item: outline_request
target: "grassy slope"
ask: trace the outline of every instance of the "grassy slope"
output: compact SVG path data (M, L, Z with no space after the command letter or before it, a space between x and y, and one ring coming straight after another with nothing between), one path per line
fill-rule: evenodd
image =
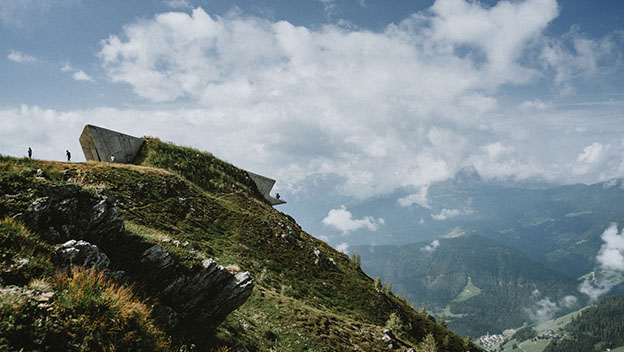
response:
M189 148L181 148L149 138L138 159L138 165L114 165L106 163L64 163L8 158L0 158L0 190L9 197L0 198L0 215L18 212L31 203L44 188L55 184L76 183L88 189L101 188L114 190L128 233L140 236L148 242L158 242L166 238L189 242L194 251L161 242L181 262L190 267L206 257L216 258L221 265L235 264L243 270L250 271L258 283L249 301L229 316L210 343L214 345L241 345L253 350L352 350L358 347L364 350L383 350L387 347L380 339L385 323L394 311L402 320L405 333L400 334L403 346L415 346L428 332L433 334L442 350L463 350L464 340L434 322L433 318L416 313L404 300L375 289L372 280L346 256L304 232L290 217L277 211L265 203L243 171L208 154ZM196 336L183 336L184 342L203 341ZM43 178L35 178L35 169L43 169ZM321 261L317 266L315 250L321 251Z

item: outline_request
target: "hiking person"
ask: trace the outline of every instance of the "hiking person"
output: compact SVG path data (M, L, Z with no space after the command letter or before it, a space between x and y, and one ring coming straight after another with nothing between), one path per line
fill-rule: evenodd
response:
M66 150L67 161L69 161L67 162L71 161L71 152L68 150Z
M32 159L32 149L29 145L28 150L27 154L28 152L28 158L31 159Z
M276 195L276 199L278 199L279 200L281 196L280 195L278 192Z
M111 162L114 163L115 163L115 157L116 156L112 155L110 157Z

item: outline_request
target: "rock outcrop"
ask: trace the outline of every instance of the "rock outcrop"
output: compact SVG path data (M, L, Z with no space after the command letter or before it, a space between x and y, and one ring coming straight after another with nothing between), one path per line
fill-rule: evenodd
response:
M95 268L101 270L108 269L110 262L109 257L95 245L83 240L70 240L56 247L54 253L57 257L57 261L66 264L70 264Z
M110 193L104 193L94 196L75 185L63 185L61 186L52 186L44 190L42 195L32 203L21 217L25 224L34 232L39 234L43 239L52 244L62 243L72 239L83 239L97 243L104 240L109 241L115 240L124 230L124 223L119 217L119 209L115 207Z
M178 315L174 318L169 318L170 324L174 325L181 320L187 321L191 320L208 328L212 329L222 323L226 316L245 302L251 294L255 283L247 271L234 275L211 259L203 260L201 267L188 274L180 274L178 266L168 251L159 245L155 245L144 251L140 262L147 266L145 272L151 276L150 280L156 282L162 294L161 299L167 305Z
M165 248L147 242L143 239L126 233L123 222L119 217L119 210L114 204L115 197L112 193L100 194L92 194L75 185L51 186L19 216L30 230L38 234L48 243L57 244L54 254L57 264L63 265L70 264L93 267L108 271L110 267L127 273L151 291L155 290L163 306L156 309L167 313L167 324L174 326L183 321L186 326L198 326L204 331L211 331L224 321L227 315L244 303L252 293L255 282L247 271L234 275L211 259L206 259L197 268L190 270L178 264Z

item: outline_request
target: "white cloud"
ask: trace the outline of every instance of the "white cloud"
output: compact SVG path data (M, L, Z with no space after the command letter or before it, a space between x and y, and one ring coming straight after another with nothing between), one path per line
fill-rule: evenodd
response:
M130 85L138 95L153 102L189 101L207 110L205 120L233 120L221 126L227 131L252 140L250 147L279 166L284 182L294 184L313 174L338 174L346 179L339 189L341 193L361 198L390 192L398 187L422 187L453 175L487 141L496 136L507 139L509 133L517 133L517 129L500 128L500 107L495 97L487 93L504 85L525 82L536 67L523 67L518 59L556 13L556 2L543 0L522 2L485 8L476 3L456 2L468 10L459 14L445 1L437 1L432 10L409 18L380 32L373 32L330 25L314 29L256 18L233 15L226 17L211 16L199 7L190 13L163 13L152 19L129 24L120 35L113 35L102 42L99 57L110 80ZM529 162L516 157L525 151L517 147L504 170L526 177L544 171L543 159ZM237 120L244 130L226 129ZM497 27L494 36L480 34ZM482 51L487 55L484 63L476 53ZM463 49L474 51L475 55L461 55ZM415 196L401 202L424 201ZM520 15L536 15L529 21Z
M82 125L106 111L108 115L100 120L102 125L141 135L147 134L209 151L242 167L275 176L283 189L304 189L313 178L330 176L338 182L336 192L361 199L403 188L415 189L415 195L401 201L427 204L421 190L429 184L451 177L462 168L473 164L483 177L543 178L563 182L585 182L624 175L621 113L623 104L563 109L555 104L540 110L538 98L528 94L524 101L535 102L532 107L508 100L510 88L531 92L533 87L542 87L555 80L556 75L539 56L549 39L545 30L557 12L555 0L503 1L490 8L473 1L437 0L433 8L376 31L330 24L311 28L234 13L222 17L212 16L198 8L189 13L169 12L129 23L120 31L102 41L98 55L107 78L131 88L140 100L132 108L53 111L32 107L10 107L0 111L0 124L11 126L0 130L0 144L4 143L3 153L12 151L22 156L22 137L38 133L29 130L55 127L48 123L50 116L74 116ZM572 173L579 151L595 142L612 146L603 151L603 159L582 174ZM588 130L581 135L563 133L576 127ZM42 116L42 122L22 123L34 115ZM62 131L66 140L74 139L78 132ZM48 158L57 158L52 146ZM67 72L77 73L69 64Z
M64 72L70 72L74 70L70 63L69 62L65 62L61 68L61 71Z
M168 6L172 8L192 8L192 5L190 1L188 0L164 0L164 3Z
M563 297L559 303L560 306L566 308L570 308L574 307L577 303L578 302L578 298L572 295L568 295L568 296Z
M432 243L421 248L420 247L420 251L431 253L432 253L438 248L440 244L439 240L434 240L431 242Z
M72 78L75 80L81 81L85 81L94 82L93 78L81 70L80 70L73 73Z
M340 252L347 254L349 253L349 244L347 243L341 243L337 245L336 245L335 249Z
M338 209L334 209L330 210L327 216L321 222L326 226L330 226L335 228L342 232L343 236L353 231L365 228L371 231L376 231L378 226L384 224L385 222L383 218L375 219L369 216L366 216L360 219L354 219L352 213L347 210L345 206L342 206Z
M19 51L11 50L9 54L7 56L8 59L17 63L33 63L37 61L37 59L33 56L23 53Z
M600 249L597 258L596 258L603 270L612 270L622 272L624 272L624 229L618 233L617 224L613 223L609 228L605 230L601 236L601 238L604 242Z
M467 215L472 214L475 212L473 210L469 208L461 209L451 209L443 208L440 212L439 214L431 214L431 217L435 220L441 221L458 216L463 215Z
M582 152L578 156L576 162L572 169L575 174L584 174L588 172L604 159L605 154L611 146L607 145L597 142L596 142L584 148Z
M552 319L556 313L560 309L558 305L547 297L540 300L533 305L529 308L525 308L524 310L528 315L530 320L536 323L541 323Z
M613 287L622 282L621 277L605 275L605 271L614 271L624 273L624 229L618 233L618 224L612 223L603 233L601 236L603 243L596 258L601 268L593 273L592 278L584 280L579 286L579 291L587 295L593 300L609 292Z
M549 38L546 43L541 52L541 58L546 66L555 72L554 82L562 86L564 92L573 92L574 88L570 84L574 79L591 77L602 72L607 73L611 70L600 63L606 61L612 57L617 55L616 43L619 39L611 36L607 36L599 40L593 40L586 37L580 33L577 26L573 26L570 32L566 35L560 38Z
M598 280L584 280L579 286L579 291L582 293L587 295L591 300L595 300L600 297L609 292L617 283L607 280L602 279Z
M414 193L402 198L398 199L398 203L403 207L407 207L417 203L421 207L430 209L431 207L429 204L427 196L428 192L428 186L423 186L418 189L417 193Z

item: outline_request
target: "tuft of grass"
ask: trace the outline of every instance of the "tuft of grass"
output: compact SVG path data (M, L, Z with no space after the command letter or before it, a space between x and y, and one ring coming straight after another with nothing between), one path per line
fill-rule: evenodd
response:
M116 284L107 279L102 272L91 269L73 267L69 275L60 274L55 277L54 285L56 289L56 307L59 311L60 324L67 330L67 336L71 336L78 350L136 350L149 351L164 350L166 345L163 333L156 328L150 317L152 312L145 304L137 299L131 289Z
M171 350L163 333L152 322L150 309L142 302L137 299L129 288L120 286L107 279L102 272L74 267L67 273L60 273L54 276L52 284L40 280L31 283L31 288L46 289L55 288L43 297L36 291L22 289L0 292L0 350L18 351L23 350L88 351L164 351Z
M52 273L53 268L49 261L49 255L51 251L50 246L40 241L38 237L26 230L23 225L7 217L0 221L0 284L23 285L27 284L31 279Z

